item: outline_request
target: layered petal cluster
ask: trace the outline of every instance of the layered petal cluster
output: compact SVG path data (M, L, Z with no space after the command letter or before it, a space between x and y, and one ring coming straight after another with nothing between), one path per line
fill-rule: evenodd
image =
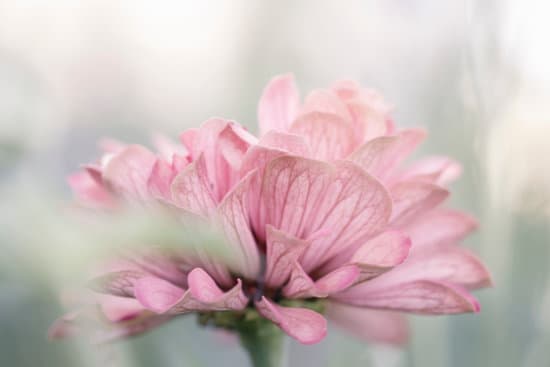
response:
M148 248L113 258L92 281L86 298L88 306L61 318L52 328L52 336L63 336L73 331L79 319L102 321L97 336L101 341L141 333L180 314L228 311L238 315L252 309L304 344L317 343L326 335L326 316L361 338L397 344L407 339L407 328L402 313L449 314L479 311L479 304L469 291L491 284L489 272L469 250L456 245L476 227L476 221L467 214L441 206L449 195L446 185L460 175L460 164L447 157L429 157L407 165L403 162L427 136L423 129L398 129L390 116L391 109L375 91L364 89L352 81L342 81L326 89L312 90L302 102L291 74L275 77L265 89L259 103L258 114L260 135L258 139L235 122L218 119L207 120L200 128L184 131L178 144L160 136L155 139L156 153L138 145L126 145L113 141L103 142L103 157L68 179L80 203L108 214L127 203L138 204L142 210L161 206L181 217L182 227L199 221L223 232L223 258L201 246L163 251ZM306 306L312 302L322 304L322 314Z

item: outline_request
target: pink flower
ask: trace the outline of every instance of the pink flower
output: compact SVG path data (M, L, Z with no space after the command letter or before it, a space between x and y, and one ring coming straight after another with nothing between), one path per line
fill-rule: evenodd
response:
M104 341L140 333L183 313L228 311L236 318L252 309L304 344L318 343L326 334L326 316L351 332L368 340L401 344L408 336L403 313L444 314L479 312L479 304L469 291L491 284L487 269L474 255L456 244L477 227L474 219L467 215L441 206L450 193L444 186L460 174L460 165L447 157L431 157L406 166L402 163L427 135L420 129L397 130L390 116L390 110L378 93L361 88L354 82L342 81L327 89L312 90L302 105L292 75L275 77L265 89L259 104L260 139L255 138L237 123L220 119L207 120L199 129L186 130L180 137L181 145L160 137L156 139L157 154L141 146L107 142L101 159L68 179L80 203L109 213L129 202L147 209L153 205L167 208L188 223L205 223L224 232L224 258L200 246L162 251L155 247L122 256L103 266L84 302L87 306L62 318L51 329L52 336L62 336L76 330L80 320L104 320L96 336Z

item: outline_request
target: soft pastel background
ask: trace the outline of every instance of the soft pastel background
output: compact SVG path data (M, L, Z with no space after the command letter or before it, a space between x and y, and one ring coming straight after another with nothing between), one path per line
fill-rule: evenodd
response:
M478 252L492 270L496 287L478 293L482 306L481 314L450 317L413 317L411 344L402 349L363 344L332 329L324 342L309 348L290 342L290 366L459 367L465 366L534 367L550 365L550 130L550 47L548 43L550 6L541 1L500 0L260 1L226 1L0 0L0 366L247 366L246 356L232 339L197 327L194 317L184 317L145 336L105 348L90 347L80 342L51 343L46 340L47 327L61 312L56 287L70 283L74 268L80 267L86 234L80 234L66 217L64 202L70 199L64 176L95 156L95 141L103 135L146 144L152 130L174 135L214 115L235 119L254 131L257 100L265 83L274 74L293 70L303 91L347 76L380 90L395 107L395 119L402 125L424 125L432 132L422 152L450 153L464 163L465 176L453 186L453 204L474 213L482 223L479 231L464 244Z

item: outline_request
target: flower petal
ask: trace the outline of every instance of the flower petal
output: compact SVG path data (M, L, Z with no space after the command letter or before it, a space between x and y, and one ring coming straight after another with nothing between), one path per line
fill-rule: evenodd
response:
M406 343L409 336L409 332L407 320L403 315L396 312L375 310L365 308L357 307L335 302L329 302L327 305L327 316L339 326L353 335L370 342L400 345Z
M157 159L153 167L149 178L147 184L150 195L154 198L167 201L170 201L172 197L171 188L172 181L176 174L171 165L167 163L162 159Z
M357 306L362 306L371 308L410 312L421 314L449 314L471 312L478 312L480 308L477 300L462 287L450 283L428 280L413 280L391 285L386 284L382 286L372 286L373 281L361 283L333 297L339 301ZM383 278L379 276L376 280Z
M297 261L305 249L309 242L298 239L278 230L274 229L271 225L267 225L266 258L265 284L272 288L277 288L283 285L288 279L292 271L294 262Z
M309 149L303 137L299 135L272 130L267 133L262 137L258 143L258 145L269 148L280 150L304 157L309 157L310 154Z
M232 167L235 171L239 170L244 156L250 146L257 144L258 139L249 133L239 125L233 122L229 122L219 135L220 152L225 159Z
M359 267L361 273L360 280L362 281L371 279L390 270L394 267L402 263L408 256L411 243L410 238L399 232L390 230L368 241L357 250L351 259L351 263Z
M284 296L290 298L311 298L309 297L323 298L329 296L330 294L342 291L346 289L356 282L360 274L359 268L354 265L346 265L331 272L314 282L303 269L299 263L295 261L290 278L287 284L283 289Z
M451 245L440 245L436 246L424 246L413 250L406 262L389 274L383 281L387 283L392 279L424 279L442 281L460 285L470 289L485 287L492 284L491 277L487 269L479 259L472 253L468 249Z
M216 206L216 203L211 189L211 185L206 168L205 158L202 154L196 161L190 164L173 179L171 186L172 198L175 205L187 211L207 218Z
M248 299L242 290L242 283L240 279L237 280L237 284L233 288L226 292L224 292L217 286L215 282L205 271L200 268L196 268L189 273L188 279L189 289L193 298L205 305L208 310L241 310L245 308L248 302Z
M126 197L135 199L146 200L150 197L147 183L156 160L156 156L144 147L137 145L130 145L111 158L103 169L102 176L104 181L116 192Z
M327 323L325 318L321 315L311 310L303 308L283 307L273 303L264 297L261 300L255 303L256 308L262 316L272 321L289 335L303 344L314 344L319 342L326 336L327 330Z
M306 98L300 111L300 115L304 115L313 112L319 112L337 115L349 124L352 118L345 104L340 99L337 94L330 90L318 89L310 92Z
M453 244L459 242L478 227L477 221L471 216L456 210L444 208L437 208L420 216L402 229L411 237L414 248L439 244Z
M158 278L157 277L143 277L136 281L134 285L134 293L137 300L146 308L159 314L167 313L168 311L172 311L177 308L181 313L195 309L193 306L196 302L192 302L188 291L180 288L165 280Z
M332 161L344 158L352 152L354 147L354 133L351 125L340 116L334 114L319 112L312 112L301 116L296 119L290 128L290 132L296 134L303 136L311 150L312 156L317 159L327 161Z
M228 194L219 206L217 210L224 231L232 250L230 254L234 255L230 260L235 271L249 279L255 279L260 270L260 258L256 242L250 228L250 219L248 213L248 193L251 179L254 177L255 172L251 172L249 175L242 179L240 183Z
M78 202L88 207L95 208L109 209L115 207L115 199L109 191L104 186L91 176L88 170L82 171L73 174L68 177L68 182Z
M439 186L433 184L420 181L403 181L392 187L391 192L393 200L393 210L391 222L395 226L405 225L415 218L419 217L440 204L450 195L449 191Z
M295 116L299 107L299 93L292 74L285 74L273 78L265 88L259 102L258 111L258 118L261 136L272 130L287 131Z
M386 225L391 209L391 202L385 189L380 183L350 162L338 162L334 165L302 158L286 156L277 158L269 163L264 174L261 192L262 205L266 208L265 223L298 238L307 238L321 231L328 234L314 238L300 261L307 273L339 252L357 243L363 242Z
M112 296L108 295L102 295L99 299L99 306L104 316L111 322L119 322L131 320L139 316L145 309L136 299Z
M387 180L390 176L392 172L425 138L426 134L425 130L419 129L409 129L392 136L384 136L378 137L367 142L350 155L349 159L357 164L369 173L379 179L383 180Z
M136 281L146 275L142 272L131 270L125 270L123 271L111 272L94 278L90 281L88 283L89 288L97 292L108 294L120 297L134 297L134 285Z
M438 185L445 186L452 182L460 176L462 172L462 166L456 161L447 157L429 157L415 162L399 174L399 180L410 180L430 182Z

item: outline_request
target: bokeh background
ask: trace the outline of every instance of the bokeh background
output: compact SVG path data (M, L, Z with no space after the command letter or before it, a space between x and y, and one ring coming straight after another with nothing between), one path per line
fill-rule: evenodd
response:
M412 317L411 343L403 348L363 344L333 329L320 345L305 347L290 341L290 366L459 367L466 366L530 367L550 365L550 118L550 47L548 43L550 6L541 1L500 0L260 1L235 0L227 1L0 0L0 366L247 366L246 355L232 339L197 327L194 317L184 317L142 337L99 349L77 341L54 343L46 341L47 327L62 312L57 287L71 281L71 269L80 266L79 253L86 240L61 213L70 196L64 177L95 156L97 139L106 136L146 144L154 130L174 136L187 127L195 126L213 115L234 119L255 130L257 101L265 83L275 74L293 71L303 91L328 84L341 77L352 78L380 90L395 107L394 117L399 124L427 126L431 135L420 151L451 154L464 164L464 177L454 185L452 204L477 215L481 229L464 244L478 252L492 271L496 287L478 293L482 306L481 314L447 317Z

